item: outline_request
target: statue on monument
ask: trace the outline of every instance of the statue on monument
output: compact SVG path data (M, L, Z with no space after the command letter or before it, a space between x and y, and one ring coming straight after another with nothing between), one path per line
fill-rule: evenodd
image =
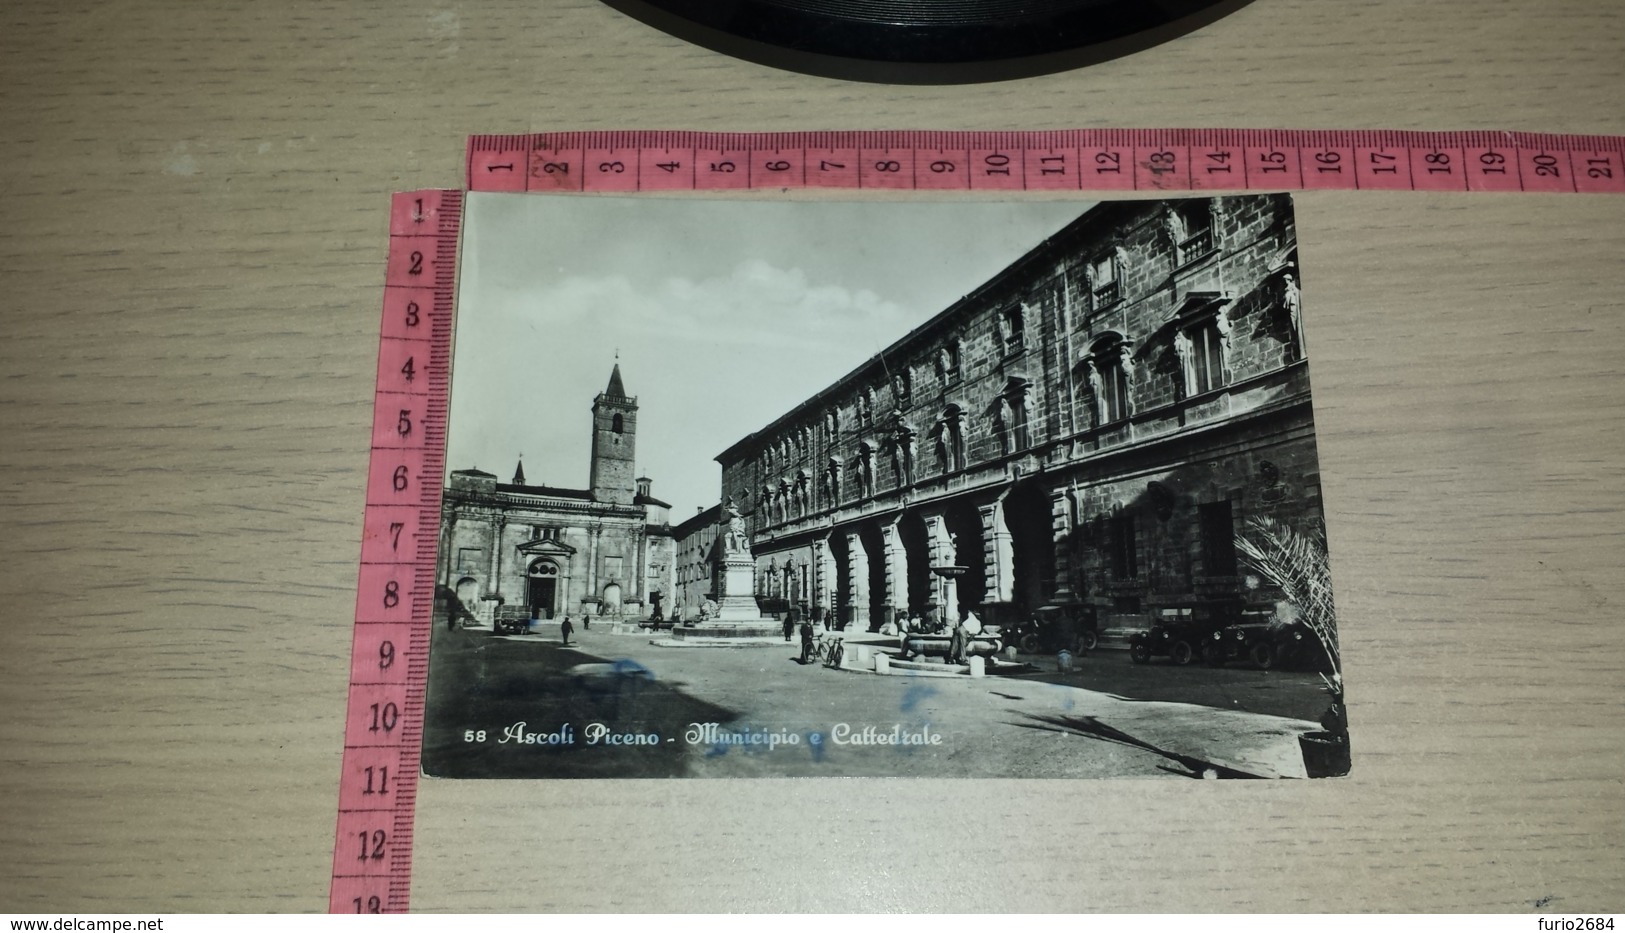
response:
M755 596L755 565L745 521L731 496L723 506L716 542L712 599L707 600L702 608L702 619L720 624L759 622L762 617Z
M736 554L749 553L750 547L744 519L730 496L725 507L727 529L723 537L725 554Z

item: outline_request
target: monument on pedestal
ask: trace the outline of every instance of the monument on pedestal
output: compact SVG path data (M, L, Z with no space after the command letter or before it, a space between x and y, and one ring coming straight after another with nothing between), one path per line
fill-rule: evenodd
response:
M751 553L748 535L742 515L730 497L725 506L717 539L713 594L717 605L716 622L740 622L761 623L762 617L754 592L755 560Z
M780 638L781 622L763 617L755 596L755 563L743 517L730 498L723 508L711 554L714 567L711 596L703 602L698 619L672 629L672 638L677 641Z

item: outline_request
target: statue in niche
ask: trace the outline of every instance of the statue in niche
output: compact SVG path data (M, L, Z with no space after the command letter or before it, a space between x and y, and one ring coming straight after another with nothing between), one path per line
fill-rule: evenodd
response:
M1185 219L1173 207L1165 207L1163 213L1163 229L1169 241L1171 247L1177 251L1187 234Z
M1104 382L1099 363L1093 359L1089 359L1086 369L1086 374L1090 401L1089 410L1091 427L1098 428L1105 422L1101 404L1104 392Z
M1291 270L1283 272L1281 289L1282 295L1282 304L1295 348L1300 354L1303 337L1301 314L1301 298L1300 289Z

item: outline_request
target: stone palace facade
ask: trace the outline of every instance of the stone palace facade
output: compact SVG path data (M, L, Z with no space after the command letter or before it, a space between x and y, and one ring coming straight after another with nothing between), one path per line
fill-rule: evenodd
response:
M626 394L617 363L606 388L593 402L589 489L526 485L522 465L508 484L477 468L454 471L444 491L437 581L443 594L452 593L480 623L489 624L499 616L550 619L566 614L640 618L671 597L674 583L675 551L668 504L651 496L651 479L635 476L637 400Z
M673 529L675 544L675 593L673 610L681 612L684 619L694 619L705 602L716 598L714 583L716 568L715 544L719 533L719 522L723 521L721 505L716 505L699 512Z
M1296 234L1290 198L1282 195L1107 203L1091 209L980 287L826 388L721 453L722 497L746 512L759 601L765 610L830 608L845 623L872 628L899 611L952 613L968 606L995 620L1049 605L1089 605L1104 626L1143 626L1157 610L1246 597L1256 582L1239 569L1235 541L1255 516L1297 525L1321 520L1320 484L1299 300Z

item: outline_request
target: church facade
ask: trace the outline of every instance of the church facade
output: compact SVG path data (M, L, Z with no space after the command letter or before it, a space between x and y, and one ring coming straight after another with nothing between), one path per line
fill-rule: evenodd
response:
M1103 627L1143 627L1159 613L1251 598L1258 583L1239 566L1235 541L1259 518L1300 526L1321 521L1320 483L1299 302L1295 222L1287 196L1105 203L1086 212L991 279L840 379L722 452L722 498L746 510L762 608L832 609L845 624L874 628L900 611L951 615L966 607L998 619L1048 606L1088 607Z
M443 493L438 576L440 593L453 595L480 624L489 625L498 619L598 616L641 618L671 599L674 584L675 552L668 504L651 496L651 479L636 475L637 399L626 394L617 363L606 388L592 403L592 441L588 488L576 489L526 484L521 463L509 483L476 468L453 471Z

